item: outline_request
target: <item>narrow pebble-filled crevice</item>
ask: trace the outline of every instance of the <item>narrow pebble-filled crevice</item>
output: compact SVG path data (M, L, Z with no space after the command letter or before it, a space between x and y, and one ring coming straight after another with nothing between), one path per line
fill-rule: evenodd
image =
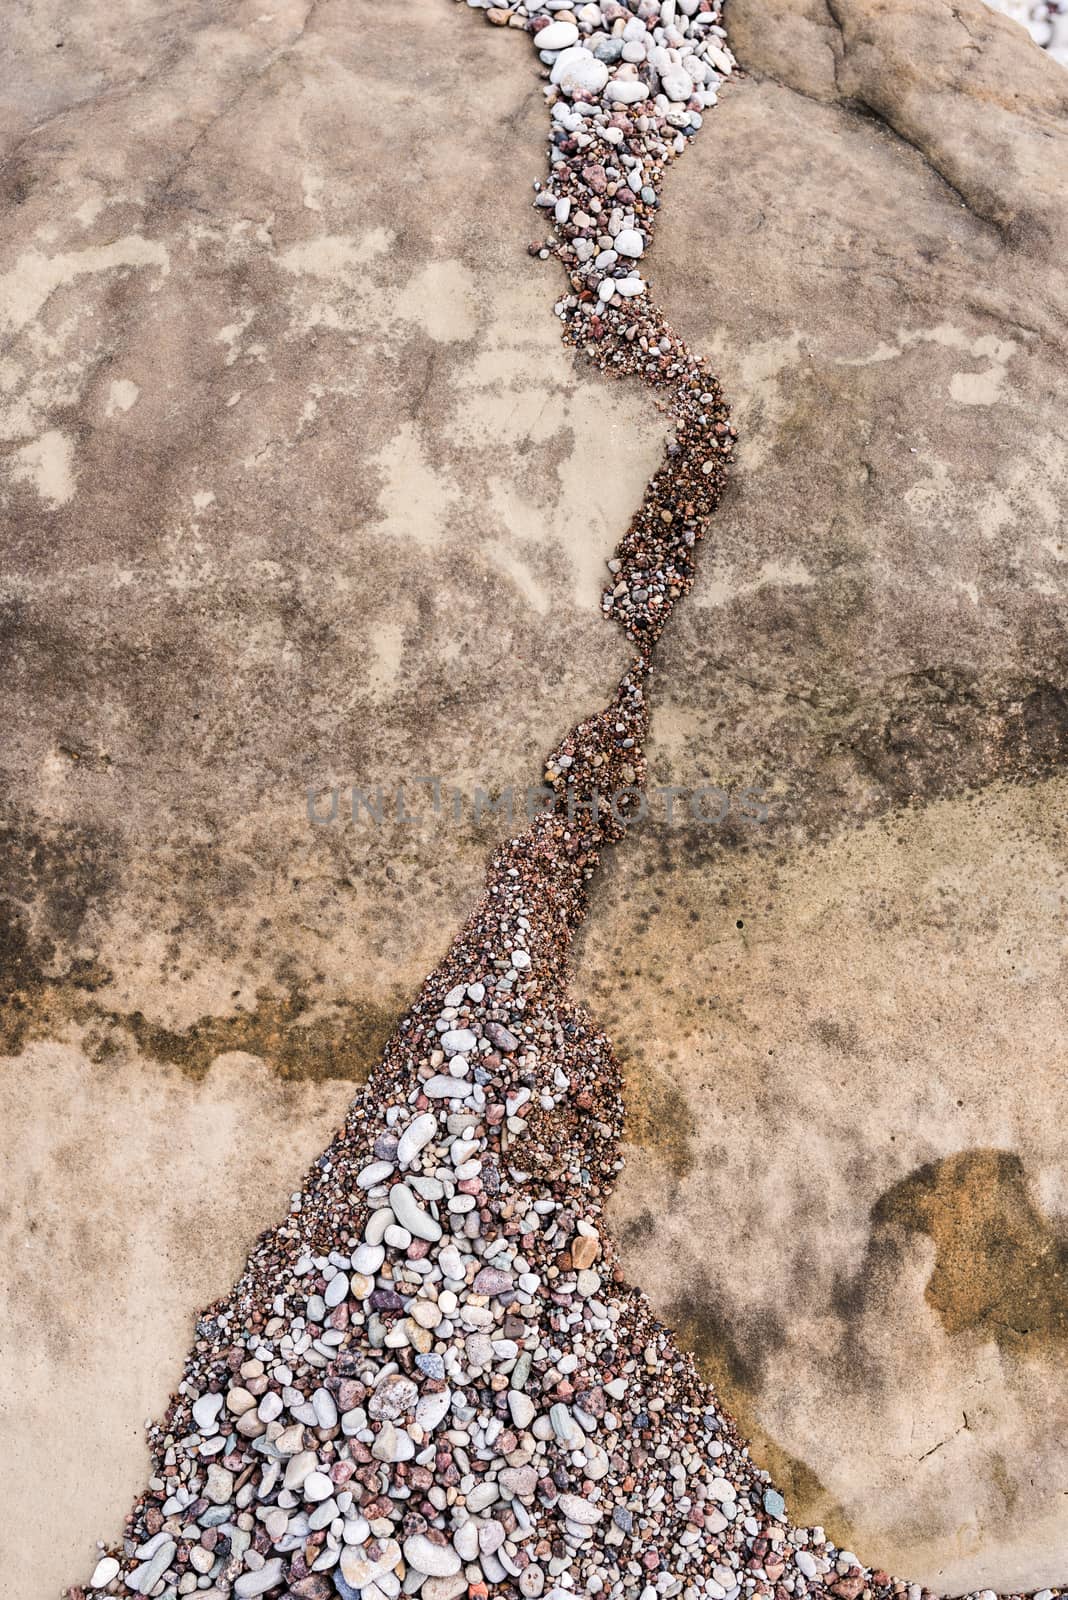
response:
M833 1594L839 1600L910 1591L829 1544L821 1530L792 1528L785 1505L639 1290L626 1285L602 1213L617 1170L623 1119L620 1072L606 1037L569 995L569 952L603 848L622 839L645 782L646 689L657 640L694 578L696 552L723 486L734 434L717 383L669 327L643 276L665 170L696 132L732 67L715 0L603 0L571 10L559 0L544 7L488 9L489 21L531 32L549 81L550 172L536 199L552 235L530 251L560 258L568 277L557 307L567 341L605 372L649 384L669 423L665 455L612 559L602 610L623 627L635 654L609 705L568 731L545 761L545 809L493 855L479 904L397 1028L341 1131L317 1162L283 1222L260 1238L233 1293L202 1314L181 1382L163 1421L151 1429L152 1475L117 1548L103 1553L88 1587L115 1595L366 1600L611 1597L629 1600L735 1600L735 1596Z

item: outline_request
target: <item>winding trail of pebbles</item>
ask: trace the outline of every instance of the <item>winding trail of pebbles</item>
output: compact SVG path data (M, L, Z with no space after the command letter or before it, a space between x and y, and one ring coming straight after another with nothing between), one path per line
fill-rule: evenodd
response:
M480 903L402 1021L338 1135L316 1164L284 1221L259 1239L233 1292L201 1315L182 1381L162 1422L150 1430L153 1475L127 1520L122 1547L103 1553L88 1587L92 1593L285 1599L570 1600L579 1595L659 1600L831 1594L838 1600L921 1592L867 1569L816 1530L791 1527L784 1502L639 1291L626 1285L601 1214L620 1162L621 1075L607 1039L569 996L568 953L602 849L623 837L645 782L646 691L656 640L693 580L696 549L721 492L734 434L716 381L671 329L640 275L666 167L684 150L732 67L715 0L604 0L578 7L489 8L489 21L530 31L550 79L550 177L537 196L553 234L531 252L563 260L569 284L557 307L566 339L607 373L648 383L670 422L665 455L613 557L601 609L623 626L635 654L609 705L570 730L545 762L547 809L493 855ZM631 791L613 810L595 797Z

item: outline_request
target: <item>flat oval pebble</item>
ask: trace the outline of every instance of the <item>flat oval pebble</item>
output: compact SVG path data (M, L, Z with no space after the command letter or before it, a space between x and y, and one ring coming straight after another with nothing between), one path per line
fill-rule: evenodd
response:
M609 80L609 66L582 45L564 49L557 57L550 72L551 82L570 95L599 93Z
M438 1125L437 1118L433 1113L428 1112L417 1117L406 1127L399 1140L397 1148L397 1163L404 1166L412 1161L435 1137Z
M583 1525L592 1526L601 1520L603 1513L600 1509L587 1499L571 1494L564 1493L559 1496L558 1503L560 1510L569 1520Z
M323 1297L326 1306L332 1308L338 1306L347 1298L349 1290L349 1277L343 1272L339 1272L327 1283Z
M528 1427L536 1414L536 1408L532 1400L524 1393L513 1390L508 1395L509 1408L513 1423L521 1429Z
M344 1548L341 1553L339 1564L342 1576L355 1590L361 1590L379 1578L392 1573L401 1560L401 1548L393 1538L385 1538L368 1545Z
M413 1192L406 1183L397 1183L391 1189L389 1195L390 1203L398 1222L416 1238L434 1243L442 1237L442 1229L439 1223L421 1207Z
M233 1591L238 1600L251 1600L282 1584L284 1573L282 1560L276 1558L266 1562L260 1569L242 1573L234 1582Z
M475 1085L469 1080L445 1074L440 1074L432 1077L423 1084L423 1091L429 1099L464 1099L473 1094Z
M561 21L551 23L535 35L535 42L538 50L558 51L575 45L580 37L578 27L571 23Z
M97 1564L90 1580L90 1586L94 1588L105 1588L120 1571L120 1563L113 1556L104 1556Z
M477 1037L473 1032L467 1029L445 1031L440 1037L440 1045L447 1055L464 1054L474 1051L477 1047Z
M460 1556L451 1545L435 1543L423 1534L418 1533L410 1536L404 1541L403 1550L405 1559L417 1571L433 1577L448 1577L459 1573L462 1564Z
M468 1584L466 1576L462 1572L449 1576L428 1578L419 1591L421 1600L457 1600L468 1592Z
M637 229L625 228L619 231L615 237L614 246L618 254L633 258L641 257L644 249L644 240L641 234Z
M327 1499L333 1493L333 1484L331 1478L324 1472L317 1470L313 1470L304 1478L301 1488L302 1495L307 1500L315 1502Z
M452 1397L450 1391L444 1390L436 1393L423 1395L415 1406L415 1422L427 1432L433 1431L449 1412Z
M453 1545L463 1562L470 1562L477 1558L479 1551L479 1526L473 1519L460 1526L453 1536Z
M353 1253L351 1259L353 1270L362 1275L373 1276L382 1265L385 1259L385 1250L381 1244L365 1244L359 1246Z
M633 104L648 98L650 91L646 85L637 80L631 79L619 79L607 84L604 91L606 98L620 104Z
M192 1408L193 1419L197 1427L204 1433L208 1433L214 1430L215 1424L224 1403L224 1396L219 1393L211 1393L199 1396Z

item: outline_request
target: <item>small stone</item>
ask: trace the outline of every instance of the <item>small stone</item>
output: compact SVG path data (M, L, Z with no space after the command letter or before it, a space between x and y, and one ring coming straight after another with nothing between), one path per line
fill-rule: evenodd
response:
M325 1388L319 1387L312 1396L312 1404L318 1424L322 1429L330 1429L336 1425L338 1418L337 1408L332 1395Z
M557 56L550 73L551 82L568 95L583 93L595 95L602 91L609 80L609 67L581 44L565 49Z
M600 1240L583 1234L577 1234L571 1241L570 1251L573 1265L577 1269L582 1270L590 1268L600 1253Z
M494 1519L489 1519L478 1529L478 1542L480 1551L484 1554L492 1554L496 1552L507 1537L506 1531L502 1523Z
M211 1434L215 1429L216 1421L224 1404L224 1397L220 1393L201 1395L194 1404L192 1408L193 1419L198 1429L205 1435Z
M452 1396L448 1389L436 1393L423 1395L416 1404L415 1417L416 1423L428 1433L435 1430L450 1410Z
M397 1160L399 1165L407 1165L433 1140L437 1132L437 1117L430 1111L415 1118L405 1129L400 1138L397 1148Z
M400 1373L392 1373L379 1381L367 1403L368 1414L373 1418L394 1421L414 1409L418 1399L418 1387L412 1379Z
M513 1423L520 1429L526 1429L533 1420L536 1413L536 1408L532 1400L526 1394L512 1389L508 1396L508 1404Z
M469 1562L477 1559L479 1552L479 1528L475 1520L470 1520L457 1529L453 1536L453 1544L462 1561Z
M459 1251L454 1244L448 1244L438 1253L438 1263L446 1277L456 1280L461 1280L465 1277L464 1261Z
M448 1577L458 1573L462 1567L461 1557L451 1545L440 1545L433 1542L424 1534L414 1534L405 1540L403 1550L405 1559L417 1571L432 1577Z
M476 1035L468 1029L448 1030L440 1036L440 1046L446 1055L467 1054L476 1050L478 1041Z
M603 1513L598 1507L582 1497L566 1493L560 1495L557 1503L562 1513L568 1520L584 1526L593 1526L602 1519Z
M532 1497L537 1487L537 1472L531 1465L515 1468L507 1468L501 1471L498 1478L501 1488L509 1497L528 1498Z
M369 1244L364 1242L352 1253L351 1262L353 1268L356 1273L372 1277L383 1264L385 1257L385 1250L381 1243Z
M397 1183L389 1191L389 1201L398 1222L416 1238L434 1243L442 1237L442 1227L419 1204L413 1192L406 1183Z
M120 1562L112 1556L105 1556L97 1563L90 1581L90 1588L104 1588L117 1576L120 1570Z
M486 1509L498 1500L500 1492L497 1484L491 1481L486 1481L475 1485L466 1495L467 1509L474 1514Z
M404 1428L398 1428L392 1421L384 1421L370 1451L375 1459L391 1464L409 1460L415 1455L415 1444Z
M234 1474L215 1462L208 1466L204 1491L205 1496L213 1505L223 1505L229 1502L233 1494Z
M474 1293L492 1296L502 1296L511 1292L514 1287L514 1279L511 1273L492 1267L484 1267L476 1274L472 1287Z
M381 1160L373 1162L362 1169L357 1175L357 1183L361 1188L370 1189L383 1182L390 1177L394 1170L394 1162Z
M422 1085L424 1094L431 1100L456 1099L467 1099L474 1091L475 1084L467 1079L444 1074L434 1076Z
M339 1305L347 1298L349 1291L349 1277L343 1272L338 1272L327 1284L323 1296L326 1306L333 1308Z
M770 1487L764 1490L763 1499L763 1505L766 1512L771 1516L777 1519L783 1519L785 1512L785 1500L781 1493Z
M630 228L624 228L615 236L614 247L618 254L632 258L640 257L643 253L645 244L642 234L636 229Z
M306 1501L317 1502L326 1500L332 1495L334 1486L331 1479L323 1472L316 1469L307 1474L301 1487L301 1493Z
M281 1559L276 1558L266 1562L259 1570L244 1572L234 1582L233 1591L238 1600L251 1600L281 1585L283 1578L283 1563Z
M421 1600L457 1600L469 1590L466 1576L462 1572L449 1576L428 1578L419 1591Z
M622 104L633 104L648 98L650 94L648 86L636 79L618 79L606 84L604 94L606 99Z
M579 30L573 23L562 22L552 22L534 35L536 47L540 50L557 51L576 45L579 39Z

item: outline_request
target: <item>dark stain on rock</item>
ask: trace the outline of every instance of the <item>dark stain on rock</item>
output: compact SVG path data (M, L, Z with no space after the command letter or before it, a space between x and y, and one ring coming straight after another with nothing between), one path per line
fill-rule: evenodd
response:
M927 1235L935 1245L936 1260L924 1294L949 1335L971 1335L994 1340L1000 1348L1030 1355L1045 1354L1068 1340L1068 1236L1057 1230L1035 1202L1023 1163L1014 1152L977 1147L920 1167L880 1196L872 1212L874 1250L881 1248L877 1233L890 1229Z
M401 1002L389 1008L370 1000L335 1001L328 1016L309 1017L311 1002L296 989L279 997L260 992L256 1008L225 1017L204 1016L180 1031L151 1022L138 1012L128 1014L96 1012L92 1021L128 1034L142 1053L158 1061L174 1065L195 1079L202 1078L218 1055L236 1051L263 1058L281 1079L319 1081L332 1078L362 1082L367 1078L404 1008Z
M626 1115L626 1139L651 1153L676 1182L685 1177L694 1165L695 1118L686 1095L672 1080L642 1063L641 1068L623 1052L617 1051L622 1058Z
M88 965L57 980L43 976L37 955L17 924L0 930L0 1054L17 1055L33 1040L75 1037L92 1060L103 1061L115 1057L132 1044L144 1057L175 1066L195 1080L202 1079L217 1056L235 1051L260 1057L284 1080L344 1079L362 1083L380 1054L404 1007L399 996L391 1006L368 998L315 1004L295 986L278 996L260 990L254 1009L240 1009L230 1016L203 1016L181 1030L147 1019L141 1011L123 1012L105 1007L92 997L92 991L110 981L112 974Z
M754 1460L768 1472L786 1497L791 1518L796 1524L821 1525L840 1546L847 1547L853 1534L842 1508L809 1465L797 1457L764 1432L757 1419L760 1397L774 1368L776 1355L786 1337L783 1328L775 1319L764 1316L743 1329L727 1318L713 1283L705 1277L692 1284L670 1306L665 1314L681 1346L691 1351L702 1377L713 1387L720 1402L750 1444Z
M749 848L766 849L782 839L817 841L838 836L870 821L932 802L977 794L993 783L1037 784L1068 770L1068 695L1057 660L1050 663L1050 676L973 669L953 662L882 679L871 688L831 677L819 683L792 678L787 687L759 674L743 675L728 658L709 661L699 673L672 670L672 641L666 677L672 689L653 696L653 719L672 710L697 714L688 743L669 764L652 752L655 782L673 782L674 772L712 771L707 781L728 785L729 777L770 796L768 820L758 825L668 828L651 820L646 830L663 835L669 856L699 870ZM711 728L699 698L710 674L716 674L725 715ZM747 730L759 728L759 744Z
M72 1038L96 1061L112 1059L131 1047L196 1079L202 1078L218 1055L236 1051L263 1058L282 1080L365 1080L404 1008L404 995L332 999L313 993L288 962L275 974L276 990L258 989L254 1006L221 1016L204 1015L185 1028L171 1028L136 1011L118 1011L99 999L115 975L95 957L75 953L94 944L88 917L106 910L118 870L119 851L115 839L75 825L58 827L47 835L8 824L0 829L0 847L5 863L5 894L0 897L0 1054L16 1056L33 1040ZM236 886L220 880L221 866L215 862L216 891L233 892Z

